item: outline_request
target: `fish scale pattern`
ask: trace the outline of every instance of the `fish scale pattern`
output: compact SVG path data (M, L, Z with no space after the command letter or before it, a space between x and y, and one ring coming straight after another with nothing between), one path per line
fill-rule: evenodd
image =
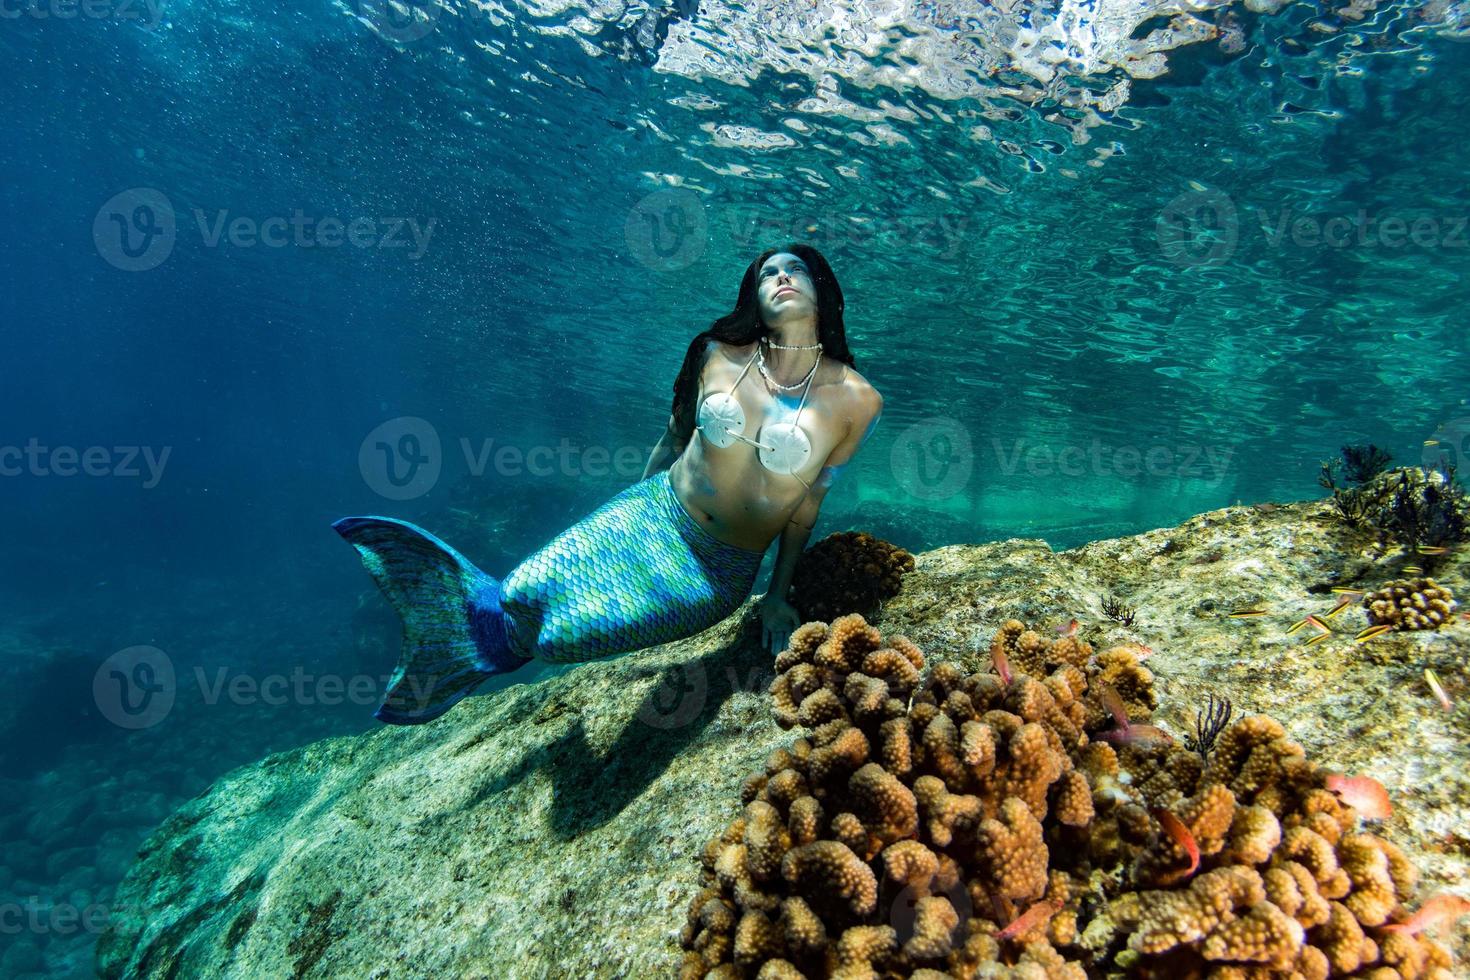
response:
M628 487L519 564L501 583L501 601L512 646L523 656L559 663L582 662L640 649L696 634L728 616L750 595L764 553L724 543L700 526L678 502L666 469Z

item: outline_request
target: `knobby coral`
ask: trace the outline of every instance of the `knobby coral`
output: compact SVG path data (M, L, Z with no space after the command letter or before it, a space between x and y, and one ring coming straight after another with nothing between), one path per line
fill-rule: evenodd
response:
M903 636L884 637L857 614L801 625L777 661L771 692L778 724L808 730L743 783L744 810L703 852L704 886L691 902L683 935L685 978L857 978L1085 977L1124 974L1147 977L1449 977L1449 953L1406 922L1416 870L1393 844L1360 830L1358 814L1327 788L1327 775L1267 716L1246 716L1220 733L1208 760L1132 721L1122 727L1100 692L1144 714L1155 705L1151 676L1124 647L1095 656L1073 637L1044 638L1013 619L991 641L1008 676L927 664L919 648Z
M1430 578L1421 578L1392 580L1376 591L1364 596L1363 601L1370 623L1376 625L1389 625L1398 630L1436 629L1452 621L1456 604L1450 591Z
M858 613L870 615L886 600L899 592L903 575L915 568L913 554L864 532L844 531L829 535L803 553L793 574L790 599L805 621L830 621L843 614Z

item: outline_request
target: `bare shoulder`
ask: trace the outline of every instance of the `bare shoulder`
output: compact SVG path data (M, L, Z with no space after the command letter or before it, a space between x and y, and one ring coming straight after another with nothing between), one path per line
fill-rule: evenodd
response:
M874 386L854 368L844 364L845 373L842 378L843 397L847 402L854 421L865 427L882 411L883 397Z

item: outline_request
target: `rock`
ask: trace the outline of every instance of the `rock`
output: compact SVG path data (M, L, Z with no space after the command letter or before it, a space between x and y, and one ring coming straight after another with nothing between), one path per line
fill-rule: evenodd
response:
M19 937L10 943L0 960L0 975L13 977L32 972L41 972L46 966L39 946L30 937Z
M168 818L147 841L115 898L114 928L97 945L102 976L289 975L434 975L622 977L676 974L686 905L698 890L700 849L740 810L740 782L792 736L774 725L765 688L774 675L751 605L700 636L471 699L434 724L322 741L236 770ZM1400 845L1424 873L1419 897L1462 883L1470 872L1463 836L1470 819L1470 772L1463 765L1468 709L1462 662L1470 647L1470 623L1353 643L1363 610L1349 607L1331 621L1334 637L1308 647L1311 630L1285 633L1294 622L1332 609L1334 584L1371 588L1394 576L1406 558L1380 558L1320 502L1214 510L1174 527L1058 553L1034 539L945 547L917 556L916 569L873 621L886 634L905 633L934 658L981 667L974 643L1012 616L1049 629L1076 618L1093 646L1130 641L1148 644L1160 704L1151 721L1183 736L1208 692L1233 699L1238 714L1269 713L1318 761L1344 772L1370 774L1388 788L1395 811L1375 832ZM1452 554L1429 574L1461 596L1470 596L1462 562ZM1421 681L1424 667L1435 667L1458 704L1445 713ZM1131 629L1107 620L1100 604L1111 593L1137 610ZM1229 610L1247 606L1269 610L1262 618L1230 619Z
M75 847L51 852L46 859L45 872L48 879L60 879L74 870L92 865L94 857L94 847Z

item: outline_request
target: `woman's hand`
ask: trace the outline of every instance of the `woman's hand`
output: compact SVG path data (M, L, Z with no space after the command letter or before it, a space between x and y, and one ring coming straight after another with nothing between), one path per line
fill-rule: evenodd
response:
M778 654L788 646L791 633L801 624L801 618L795 607L785 600L767 593L760 601L759 605L763 628L763 644L773 655Z

